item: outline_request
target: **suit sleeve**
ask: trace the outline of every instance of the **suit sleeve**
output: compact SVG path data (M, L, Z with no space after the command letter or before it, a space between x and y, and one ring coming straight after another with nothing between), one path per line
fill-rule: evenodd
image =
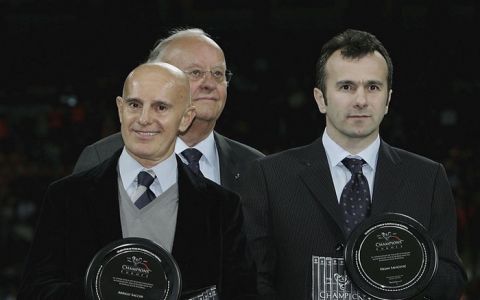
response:
M64 201L54 201L55 198L62 199L61 197L55 197L51 185L47 191L37 225L35 236L28 255L26 262L21 285L17 299L20 300L39 299L37 300L47 299L51 300L58 299L84 299L84 294L82 281L82 277L75 278L67 273L70 273L65 269L68 264L65 253L66 230L65 215L61 213L65 210Z
M457 222L456 217L455 203L452 194L450 185L443 166L439 165L437 174L433 201L431 209L432 213L429 228L429 232L438 250L439 262L437 271L431 283L427 288L422 299L441 299L450 300L459 299L466 283L466 276L460 259L457 252L457 247L456 226Z
M271 221L268 201L268 193L264 175L260 164L256 161L251 164L244 178L243 185L244 193L242 201L245 218L245 225L249 249L255 262L257 274L257 287L259 294L263 296L263 299L274 299L276 294L275 287L274 278L276 263L276 252L273 237L271 230Z

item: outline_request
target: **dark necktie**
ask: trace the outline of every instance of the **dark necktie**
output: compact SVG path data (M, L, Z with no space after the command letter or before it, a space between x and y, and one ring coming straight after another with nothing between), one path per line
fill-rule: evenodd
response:
M345 186L342 192L340 202L342 208L344 212L345 228L348 234L369 215L371 202L368 182L362 171L362 166L367 163L363 159L346 158L341 161L350 171L352 174L351 178Z
M151 176L148 172L144 171L142 171L137 175L138 185L146 186L146 189L144 193L140 195L140 196L135 202L135 206L140 209L144 207L156 198L154 193L150 190L150 186L153 182L155 178Z
M202 153L198 150L194 148L188 148L181 152L182 154L188 162L188 166L191 170L191 171L197 175L203 174L200 172L199 161L202 155Z

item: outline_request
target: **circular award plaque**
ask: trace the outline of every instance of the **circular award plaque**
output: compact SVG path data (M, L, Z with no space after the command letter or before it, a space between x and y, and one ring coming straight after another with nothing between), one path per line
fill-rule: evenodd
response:
M106 246L99 251L92 260L87 270L85 278L85 288L87 299L96 300L132 299L157 300L178 300L181 290L181 277L179 269L173 257L165 249L149 239L130 237L116 241Z
M416 220L406 215L394 213L388 213L371 217L359 225L352 233L345 248L345 260L348 273L355 285L364 292L377 299L410 299L426 288L436 271L438 262L438 257L436 248L426 229Z

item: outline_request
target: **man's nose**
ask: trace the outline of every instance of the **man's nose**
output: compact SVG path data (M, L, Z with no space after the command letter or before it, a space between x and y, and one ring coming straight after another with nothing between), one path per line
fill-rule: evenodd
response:
M143 125L150 123L151 119L151 111L149 107L148 106L144 106L142 109L142 110L139 117L138 122Z
M368 102L367 99L367 94L365 90L366 89L362 87L357 90L357 91L355 99L355 104L360 107L362 107L366 106Z
M207 87L212 89L215 88L218 83L215 79L210 71L206 71L202 79L201 80L201 86L203 87Z

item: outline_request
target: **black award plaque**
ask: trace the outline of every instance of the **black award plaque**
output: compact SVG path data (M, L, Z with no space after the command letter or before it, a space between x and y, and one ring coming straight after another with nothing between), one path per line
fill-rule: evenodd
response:
M426 229L417 221L406 215L394 213L389 213L371 217L363 222L352 232L345 249L345 260L348 273L351 279L358 288L367 294L378 299L409 299L421 293L429 284L437 269L438 257L436 248Z
M181 289L181 277L179 269L171 254L154 242L148 239L131 237L116 241L106 246L99 251L92 260L87 270L85 278L85 289L87 298L93 300L119 300L124 299L165 300L179 300Z

